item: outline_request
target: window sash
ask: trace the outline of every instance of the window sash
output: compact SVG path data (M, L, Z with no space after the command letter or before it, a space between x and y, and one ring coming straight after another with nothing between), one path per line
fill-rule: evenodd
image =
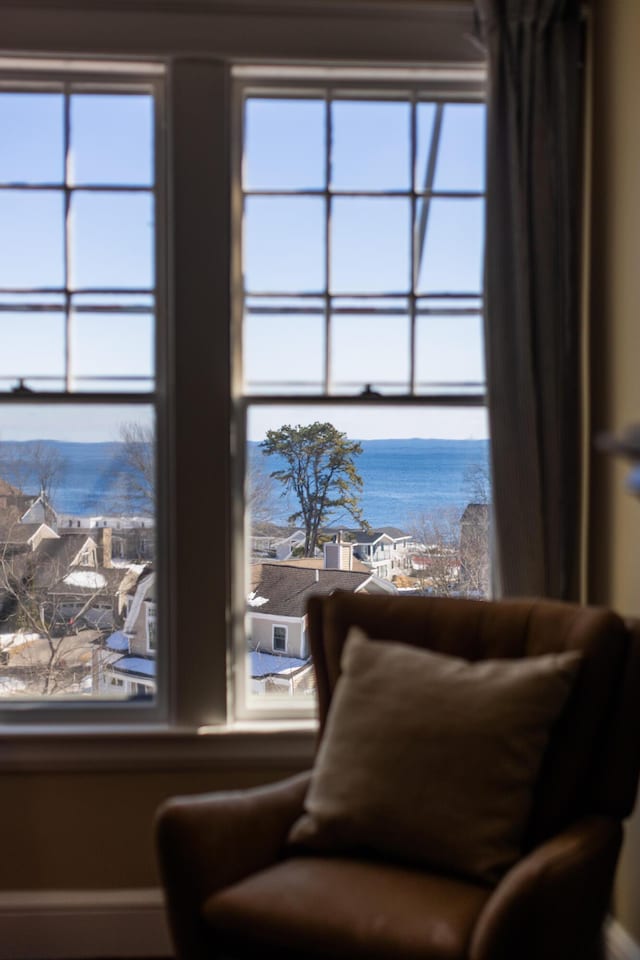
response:
M335 405L377 406L486 408L486 391L443 390L421 393L416 390L415 351L415 331L419 300L427 299L416 292L417 277L412 275L410 289L374 296L379 300L396 295L409 299L411 316L411 375L407 391L380 397L332 392L329 356L325 357L325 374L322 388L315 392L262 392L248 390L243 380L242 335L246 299L261 293L244 291L241 216L245 196L320 196L330 204L333 197L359 195L360 191L342 191L328 188L302 191L243 189L242 172L245 99L254 96L296 98L319 97L329 104L332 99L383 99L430 103L483 102L485 74L478 66L445 71L401 71L403 76L353 69L345 77L340 70L305 68L253 67L248 65L234 68L232 129L233 239L232 280L233 302L232 377L234 400L234 491L242 490L246 471L247 417L252 406L326 406L328 410ZM267 720L275 717L299 718L313 713L313 706L291 702L292 698L264 697L259 705L248 694L250 680L247 669L245 614L248 577L246 544L250 535L242 503L237 496L234 503L231 569L232 601L233 713L237 719ZM412 177L411 188L404 191L366 191L371 196L407 196L412 202L412 238L411 263L415 264L413 228L418 198L439 195L431 186L423 190L416 190ZM328 324L332 301L345 297L325 290L303 293L299 296L323 300L325 320ZM411 170L415 170L416 148L415 111L412 111L411 148ZM484 191L456 191L455 196L484 196ZM292 297L297 295L270 293L263 300ZM482 314L481 301L473 311ZM441 191L440 196L450 196L452 191ZM327 135L326 150L330 149Z
M168 532L162 518L167 517L170 492L167 476L170 454L166 440L169 411L167 386L169 359L167 215L167 90L165 65L158 62L143 64L122 62L27 60L0 60L0 92L125 93L149 93L154 97L153 185L144 189L154 196L155 212L152 254L155 262L155 284L143 292L153 294L155 303L154 384L152 389L126 390L75 389L67 372L65 389L53 392L46 389L27 392L0 390L0 411L20 405L60 407L61 412L77 406L150 406L154 412L156 427L156 491L158 507L156 512L157 576L164 589L159 590L159 618L163 624L170 621L171 604L168 587ZM105 701L97 697L55 701L51 699L21 701L11 698L0 701L0 724L23 727L82 726L95 724L103 728L165 722L170 714L169 699L168 630L162 629L158 638L156 693L153 702ZM68 310L72 296L86 291L70 289L67 272L64 285L54 291L62 294ZM52 186L66 195L77 188L68 186L66 180ZM109 288L99 292L114 293L116 288ZM68 143L68 125L64 136ZM127 295L140 291L126 290Z

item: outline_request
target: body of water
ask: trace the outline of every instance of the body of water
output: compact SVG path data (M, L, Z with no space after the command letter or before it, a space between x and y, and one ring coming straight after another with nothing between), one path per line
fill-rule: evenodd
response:
M404 528L421 515L432 515L443 510L462 511L468 502L478 499L476 487L488 477L488 440L445 440L409 439L405 440L361 440L363 452L356 460L356 467L363 480L361 499L364 519L374 528L388 525ZM270 472L286 465L278 458L261 454L258 444L252 444L251 455L262 468ZM277 497L274 521L284 524L297 507L292 499ZM354 525L346 512L333 518L330 524Z
M443 440L412 439L408 440L362 440L363 453L356 459L356 467L363 480L361 500L364 518L373 528L388 525L403 528L419 515L429 515L445 509L461 511L467 503L477 499L477 474L481 478L488 476L488 440ZM61 459L60 474L53 486L53 503L58 512L85 515L114 512L122 507L121 488L123 474L127 469L122 456L122 445L118 443L70 443L41 440L42 445L54 449ZM38 493L37 481L26 473L28 444L0 444L0 476L30 492ZM286 525L288 516L296 509L292 500L275 495L272 521ZM268 473L284 465L278 458L263 456L258 444L250 444L250 456ZM11 459L22 446L25 453L20 473L12 476ZM330 523L348 526L354 524L347 513L336 513ZM278 481L274 481L276 493L279 489Z

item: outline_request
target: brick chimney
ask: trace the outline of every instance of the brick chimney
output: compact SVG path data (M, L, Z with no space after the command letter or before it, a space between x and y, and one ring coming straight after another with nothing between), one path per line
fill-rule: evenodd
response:
M106 568L112 568L112 529L109 527L101 527L98 531L98 565Z

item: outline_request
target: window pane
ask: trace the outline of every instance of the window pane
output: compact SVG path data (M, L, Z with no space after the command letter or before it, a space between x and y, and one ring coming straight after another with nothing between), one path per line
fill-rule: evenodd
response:
M64 205L62 193L51 191L30 192L17 190L0 191L0 285L8 288L64 286Z
M325 104L322 100L299 99L268 99L256 98L247 100L245 117L244 183L245 189L319 189L325 186L326 149L325 144Z
M246 691L260 700L297 697L304 702L314 690L305 614L308 596L340 589L388 594L489 595L489 556L490 486L488 476L488 434L485 410L419 406L345 407L337 404L323 407L262 405L248 408L247 498L251 513L246 598ZM315 485L331 452L342 451L342 468L332 475L346 482L329 488L334 505L320 517L320 534L314 545L300 512L313 517L313 495L320 502ZM293 463L309 476L312 509L286 480ZM286 622L286 649L278 653L277 641ZM325 451L305 468L305 457L312 449Z
M244 243L245 285L248 292L319 292L324 288L325 278L325 235L325 201L313 198L294 198L248 197L245 204Z
M286 312L279 313L280 306L271 307L269 300L262 304L254 300L248 304L245 320L244 361L244 376L248 392L293 392L322 389L324 379L324 308L321 301L311 301L301 308L299 300Z
M338 393L361 392L367 387L384 392L407 392L409 386L410 368L410 331L406 301L339 301L335 301L331 324L331 376L333 390Z
M331 240L331 287L333 293L348 294L404 292L408 289L410 273L410 204L408 200L392 198L335 198L332 205Z
M149 195L128 194L113 192L102 194L78 192L73 195L71 206L72 218L71 262L74 287L151 288L154 283L154 225L153 198Z
M485 104L447 104L444 109L443 120L434 187L437 190L450 190L483 191L485 186Z
M61 183L64 175L63 115L63 95L54 93L21 93L7 92L0 94L0 129L2 133L2 144L0 148L0 183Z
M419 191L425 189L427 185L426 181L433 144L433 137L436 108L435 103L419 103L416 107L416 133L417 137L416 154L415 189Z
M63 313L43 312L32 313L24 312L16 313L0 311L0 342L2 346L0 353L0 390L6 390L15 386L18 378L24 378L26 385L33 389L48 390L61 388L64 375L65 339L65 324Z
M147 643L144 601L154 600L154 575L151 571L155 551L154 424L150 406L4 406L0 412L0 535L3 563L0 567L0 595L3 613L0 623L0 698L114 699L153 698L155 690L155 655Z
M339 101L332 103L332 187L336 189L371 190L406 189L410 188L410 104L403 102Z
M485 382L482 318L478 316L430 316L419 316L417 321L416 348L416 377L418 390L433 391L442 386L456 386L482 393Z
M484 243L484 201L480 199L440 199L422 200L418 205L418 237L425 237L423 253L419 261L418 292L431 293L451 292L456 293L467 292L479 294L482 289L482 278Z
M153 318L149 316L121 314L92 313L73 314L71 343L74 380L81 389L109 390L114 388L112 381L118 377L118 384L130 377L129 389L152 389L154 364Z
M153 98L147 95L76 94L71 97L71 182L77 184L110 184L151 185L154 179L153 166Z

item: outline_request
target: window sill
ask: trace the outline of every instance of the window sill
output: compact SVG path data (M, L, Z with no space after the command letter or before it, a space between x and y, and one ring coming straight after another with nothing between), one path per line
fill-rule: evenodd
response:
M211 769L222 767L229 769L250 766L257 769L286 768L293 772L310 767L315 752L317 723L310 721L248 722L196 729L173 728L161 725L143 728L121 727L92 727L88 725L71 729L51 726L4 728L0 734L0 773L176 771Z

